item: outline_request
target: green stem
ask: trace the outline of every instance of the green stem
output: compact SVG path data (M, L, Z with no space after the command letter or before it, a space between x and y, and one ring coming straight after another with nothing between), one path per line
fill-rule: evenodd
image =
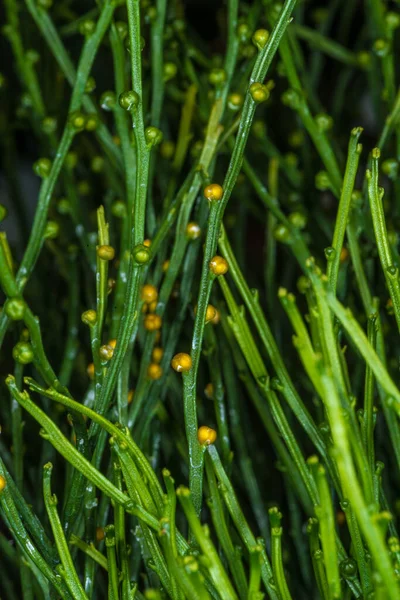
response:
M398 268L394 265L389 242L382 202L384 192L383 188L378 188L379 164L380 150L376 147L372 152L372 172L367 171L368 185L368 192L376 242L381 263L385 278L393 304L393 308L398 328L400 329L400 284Z
M320 533L325 562L326 575L328 582L329 598L333 600L341 598L341 590L338 557L335 538L335 522L331 497L324 467L319 464L318 457L313 456L308 459L308 463L310 466L317 484L319 496L319 505L314 508L320 525Z
M246 547L250 551L258 546L257 542L245 518L237 499L231 483L222 465L216 449L214 445L208 446L207 460L210 459L219 482L222 496L227 506L229 512L238 532ZM271 600L278 600L279 596L273 583L273 570L266 554L262 552L262 563L261 568L262 578Z
M109 525L105 528L106 538L105 543L107 551L108 581L108 596L109 600L119 600L119 593L118 572L116 554L116 547L115 530L114 525Z
M191 499L191 495L189 489L182 486L177 489L176 494L181 503L183 509L190 526L201 549L204 555L208 556L210 561L208 567L211 577L218 592L222 600L237 600L237 596L233 588L230 580L222 564L214 545L211 540L208 531L203 528L197 516L195 507Z
M287 583L283 567L282 554L282 530L281 523L282 515L277 508L269 508L269 514L271 525L271 533L272 547L271 551L272 557L272 566L274 574L274 578L282 600L291 600L292 598Z
M340 199L332 244L333 252L328 256L327 274L329 281L329 286L332 292L336 294L337 281L340 262L340 256L342 248L351 205L351 200L357 172L359 160L362 148L361 144L358 144L358 140L362 132L362 128L354 128L351 133L348 151L348 156L341 194Z
M87 597L81 584L73 563L58 514L56 506L58 501L55 495L51 493L51 475L53 467L51 463L47 463L44 467L43 478L43 491L45 504L48 515L63 569L59 569L73 597L79 600L87 600Z

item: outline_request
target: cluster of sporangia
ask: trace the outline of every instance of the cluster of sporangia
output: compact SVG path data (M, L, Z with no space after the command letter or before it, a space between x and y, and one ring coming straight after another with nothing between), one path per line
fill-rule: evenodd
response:
M156 312L158 296L158 290L152 284L145 284L141 290L142 309L144 315L144 326L147 331L156 333L155 344L159 342L162 319ZM13 347L13 357L19 364L30 364L34 359L34 352L28 338L24 338ZM152 361L149 366L147 372L149 379L156 380L162 377L163 371L160 364L163 354L163 349L156 345L152 353ZM25 302L20 299L10 298L5 305L5 313L13 320L22 320L25 309ZM184 374L191 370L192 364L191 356L186 353L178 353L172 358L171 365L176 372ZM211 277L216 277L226 274L229 268L226 259L217 255L211 259L209 265ZM150 257L151 240L144 240L143 244L135 247L133 251L134 260L139 263L147 263ZM112 359L117 341L116 339L111 339L99 349L101 362L104 366ZM204 188L204 195L210 202L222 200L223 189L219 184L213 183ZM209 427L203 426L198 429L198 439L201 444L210 444L215 442L217 435L215 431ZM109 245L99 245L96 250L98 259L105 261L112 261L115 257L115 249ZM219 314L216 308L210 304L206 308L205 324L212 323L216 325L219 321ZM186 229L186 234L189 239L196 240L201 234L201 230L198 224L194 222L189 222ZM96 326L97 314L95 310L89 309L82 314L82 321L90 327ZM94 363L90 363L87 368L88 375L92 380L95 375L95 368ZM128 405L133 401L134 390L130 390L128 396ZM169 261L165 261L163 268L165 272L168 268ZM211 388L207 394L212 394ZM207 388L211 387L210 383Z
M156 313L158 296L158 292L155 286L151 284L145 284L141 290L142 310L144 314L144 327L147 331L156 333L155 340L156 345L160 339L160 330L162 326L162 318ZM163 371L160 365L163 355L163 348L157 345L152 350L152 361L147 370L147 375L152 381L161 378ZM171 366L176 372L184 374L191 370L193 360L189 354L181 352L172 357ZM214 278L227 273L229 267L226 259L216 254L209 263L210 272ZM216 431L207 426L203 426L198 429L198 439L201 444L211 444L215 442L217 436ZM113 338L99 348L101 362L107 363L113 356L117 341ZM207 186L204 190L204 196L210 201L220 201L223 195L223 188L218 184L214 183ZM113 247L108 245L97 246L97 255L100 260L109 261L115 259L115 251ZM220 317L216 308L209 303L206 310L205 323L217 324ZM201 230L198 224L194 222L189 222L186 229L187 238L194 240L201 236ZM96 310L89 309L82 314L82 321L89 326L95 325L97 317ZM95 373L95 366L92 362L87 369L89 377L93 380ZM143 250L148 250L151 245L151 240L144 240ZM128 405L132 402L135 390L130 390L128 396ZM168 270L168 260L163 265L164 270Z

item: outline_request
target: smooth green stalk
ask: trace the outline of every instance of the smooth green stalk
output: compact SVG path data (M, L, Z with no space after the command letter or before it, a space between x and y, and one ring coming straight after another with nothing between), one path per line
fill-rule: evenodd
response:
M248 596L248 600L261 600L265 595L260 591L261 577L261 557L262 549L261 545L253 549L250 553L250 575Z
M322 600L329 600L328 584L325 571L322 550L320 549L319 534L318 536L319 528L319 524L317 518L310 518L307 527L307 531L309 538L310 552L312 560L313 568L319 590Z
M191 494L188 488L181 486L176 493L184 511L187 519L198 543L203 553L208 557L210 561L208 568L214 584L222 600L237 600L237 596L227 575L224 569L214 545L210 538L208 528L202 526L197 516L195 507L191 499Z
M379 139L377 146L382 152L388 140L393 129L398 125L400 114L400 90L397 94L391 113L388 116L385 121L385 124ZM398 152L396 157L399 159Z
M257 520L257 523L262 535L268 544L269 530L268 523L261 492L248 450L247 441L243 433L242 420L240 408L239 381L238 381L233 358L226 343L225 344L220 337L222 349L221 356L222 366L228 406L229 418L233 442L245 487L250 498L253 512ZM269 427L272 422L269 415L263 420L263 424Z
M308 463L311 467L312 472L317 484L319 496L319 505L314 508L319 522L321 540L325 563L326 574L328 582L329 598L333 600L341 597L341 591L338 556L335 539L335 523L331 497L324 467L319 464L318 457L313 456L308 459Z
M13 461L15 482L21 493L23 490L23 482L24 478L23 463L23 426L21 408L12 396L10 397L11 403L12 429L13 449ZM15 366L14 376L18 386L22 386L23 369L23 365L17 363Z
M322 390L318 370L317 372L318 357L314 350L306 325L297 306L295 295L289 293L283 288L279 288L278 295L280 300L290 320L296 335L292 340L299 354L305 369L319 396L322 396Z
M292 597L288 588L283 568L282 553L282 529L281 525L282 515L277 508L271 508L269 511L269 516L271 524L271 538L272 542L271 544L272 566L274 575L274 579L282 600L291 600Z
M86 554L105 570L108 570L107 560L101 552L95 548L93 544L88 544L78 537L72 533L69 544L77 547Z
M399 416L400 414L400 393L387 371L374 350L368 342L368 338L354 317L350 309L345 309L341 303L331 295L327 293L327 301L333 312L339 320L362 356L371 369L379 383L388 396L387 402L388 406L392 407Z
M53 568L59 561L55 548L48 538L44 529L39 519L24 499L11 476L7 470L3 462L0 457L0 468L1 474L6 478L8 489L20 517L24 523L26 529L32 538L38 550L48 564Z
M121 585L121 596L122 600L129 600L130 594L130 585L129 570L128 553L126 541L126 522L124 509L120 506L114 506L115 524L115 529L116 543L119 560L121 576L122 580ZM122 477L121 468L116 459L113 463L113 469L115 485L122 491L123 482Z
M216 336L211 323L206 326L205 338L206 342L206 347L205 351L207 355L213 389L213 397L217 424L222 450L223 463L227 466L231 458L231 448L226 401L222 376L222 364L220 355L218 351L218 345Z
M174 481L170 473L167 469L163 469L162 473L164 482L167 490L168 506L169 506L168 511L169 531L170 535L172 553L175 559L178 555L178 551L176 539L176 495L175 490Z
M341 502L341 507L345 515L353 546L353 550L357 563L360 575L361 582L364 595L367 595L371 589L371 567L370 562L368 559L360 529L360 527L350 504L346 499Z
M69 600L73 598L59 573L55 572L52 566L47 563L38 551L36 547L28 535L12 497L11 491L6 483L5 487L0 493L0 503L2 511L2 516L4 516L8 524L12 529L13 535L22 551L33 563L55 588L62 598ZM0 474L4 477L5 473L0 462Z
M371 367L367 364L365 373L364 396L363 432L363 437L367 455L371 470L373 471L375 466L374 435L374 423L375 419L374 410L374 377ZM368 320L368 327L367 334L369 345L376 352L377 333L377 329L379 326L376 314L372 314Z
M359 158L363 147L357 142L362 132L362 128L354 128L351 133L348 151L348 156L336 221L332 245L333 252L330 252L328 256L327 273L330 290L334 293L336 293L337 282L340 263L340 257L351 206L351 200L358 168Z
M56 507L58 502L56 496L51 491L51 477L53 466L50 462L44 466L43 479L43 490L45 505L50 522L58 552L60 557L63 569L60 571L73 597L79 600L87 600L87 597L81 584L75 569L64 534L59 516Z
M162 554L155 534L148 526L143 523L141 529L146 545L152 559L152 568L158 575L162 584L165 588L170 596L175 600L172 592L175 588L171 581L171 575L168 571L164 556ZM116 444L115 449L117 453L120 461L125 482L129 494L132 500L140 505L141 501L140 495L137 488L137 482L130 469L131 465L129 460L123 448L121 449ZM157 531L160 531L158 526Z
M222 504L214 471L209 461L206 461L206 470L207 478L210 494L210 500L209 504L213 522L220 542L227 560L231 575L235 583L240 598L246 598L250 593L250 588L248 589L244 570L240 555L234 547L230 536Z
M376 242L380 260L386 281L393 304L394 313L399 330L400 328L400 282L399 278L398 267L394 264L390 248L382 202L384 192L383 188L378 188L379 164L380 150L376 147L372 152L372 172L367 171L368 187L368 192Z
M233 521L242 540L249 552L258 546L256 539L251 531L240 507L235 494L231 483L224 470L215 446L211 445L208 449L206 460L210 460L218 480L221 485L221 493ZM271 600L278 600L279 597L275 587L272 584L273 573L271 565L266 554L262 552L262 563L261 568L262 578Z
M42 436L50 442L60 454L88 479L92 482L107 495L115 501L125 507L125 510L142 518L153 527L158 528L157 520L139 507L133 505L126 494L122 493L97 470L91 464L88 460L83 457L65 437L49 417L38 407L32 402L27 392L20 392L16 387L13 377L9 376L6 381L8 387L13 396L19 403L24 408L37 420L44 430Z
M121 444L126 446L130 453L137 463L143 475L148 481L155 502L159 505L162 501L162 492L161 487L148 461L131 437L126 429L114 425L104 417L95 413L92 409L69 398L53 390L43 388L30 378L25 378L25 382L31 389L84 415L101 426L105 431L118 440Z
M68 387L74 367L74 363L78 352L78 346L79 290L77 259L75 255L72 255L69 262L70 266L70 270L68 306L68 316L67 325L68 335L58 376L61 386Z
M331 425L332 436L336 450L336 459L342 482L344 492L349 499L361 530L369 546L371 554L375 561L376 567L380 573L385 583L388 598L395 600L400 599L400 592L392 570L390 561L381 530L369 513L357 477L356 471L352 460L346 427L344 420L341 413L340 403L333 380L324 372L321 376L325 392L324 400Z
M115 530L114 525L108 525L105 529L106 539L105 537L105 542L107 553L108 586L108 598L111 600L119 600L119 580L116 556L116 547Z

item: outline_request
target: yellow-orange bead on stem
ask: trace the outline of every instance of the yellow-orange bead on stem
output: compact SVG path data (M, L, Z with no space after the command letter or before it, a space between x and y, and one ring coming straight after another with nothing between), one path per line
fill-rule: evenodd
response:
M114 348L110 345L109 344L105 344L100 347L99 352L100 357L103 361L107 361L111 360L112 357L114 352Z
M209 445L215 443L215 442L217 438L217 432L213 429L207 426L201 426L198 430L197 434L198 440L201 445L205 444Z
M115 255L115 250L112 246L108 245L100 245L102 246L98 246L96 251L99 258L106 261L110 261L114 259Z
M191 240L195 240L199 238L201 234L201 229L199 225L197 223L193 222L189 222L186 228L186 233L187 237Z
M147 370L147 374L149 378L153 380L157 380L161 378L163 371L159 364L153 363L151 363L148 368Z
M108 345L112 347L114 349L115 349L117 342L117 340L115 339L111 339L110 341L109 339Z
M148 309L150 313L154 313L156 311L157 305L157 301L153 301L148 305Z
M164 352L163 348L159 347L155 347L153 350L152 354L152 358L153 362L157 363L161 362Z
M213 325L217 325L220 321L220 313L217 308L216 310L215 308L215 314L213 318L212 317L211 322Z
M162 267L163 272L166 272L168 269L170 264L170 260L168 259L164 261Z
M189 354L185 353L178 353L172 358L171 365L174 370L178 372L187 372L191 369L192 365L192 360Z
M211 400L213 399L214 395L214 387L212 383L210 381L206 386L204 390L204 392L207 398Z
M223 188L219 184L213 183L209 185L204 189L204 196L210 201L220 201L223 195Z
M130 391L129 389L127 401L128 405L132 403L134 395L134 391L132 388Z
M346 521L346 517L344 512L342 511L338 511L336 514L336 521L339 526L343 526Z
M95 370L94 363L90 363L87 368L87 373L90 379L94 380Z
M109 278L107 282L107 288L108 294L112 293L112 292L115 288L116 284L116 280L112 278ZM119 265L115 265L116 267L117 269Z
M229 267L228 263L225 258L215 255L211 260L209 264L210 269L213 274L217 276L223 275L227 273Z
M147 314L144 319L144 326L147 331L156 331L160 329L162 325L162 320L160 316L155 314Z
M147 247L150 247L152 242L151 241L150 239L146 239L143 241L143 245Z
M97 527L96 530L96 540L99 542L103 540L105 536L105 532L103 527Z
M0 492L2 492L5 488L7 484L6 480L4 476L0 475Z
M340 254L340 262L343 263L346 261L349 255L347 248L343 247L342 248Z
M155 286L150 284L145 284L142 289L141 293L141 297L143 301L147 304L149 304L155 301L157 301L158 296L158 292Z
M217 313L217 311L215 307L210 304L207 307L206 311L205 322L206 324L212 321L215 317Z

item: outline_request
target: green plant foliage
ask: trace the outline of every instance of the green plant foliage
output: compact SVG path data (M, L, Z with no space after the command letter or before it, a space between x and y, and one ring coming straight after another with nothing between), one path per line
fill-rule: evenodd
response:
M301 0L201 3L205 31L191 3L178 0L106 0L99 1L4 0L0 76L0 147L5 200L0 206L0 594L1 600L352 600L400 600L400 396L399 379L400 285L399 270L400 186L399 1Z

